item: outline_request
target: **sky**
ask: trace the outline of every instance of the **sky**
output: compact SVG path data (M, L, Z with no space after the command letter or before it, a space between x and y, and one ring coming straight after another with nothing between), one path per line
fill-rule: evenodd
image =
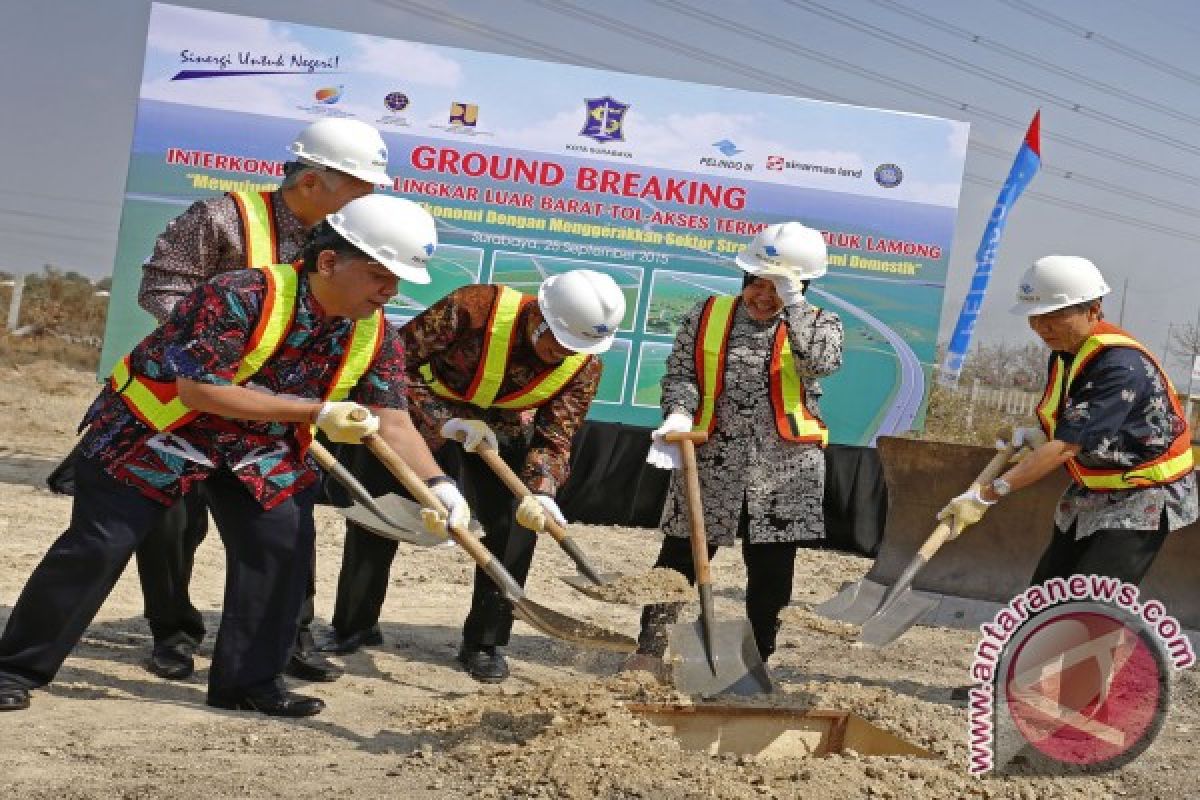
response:
M568 0L177 0L175 4L476 50L715 85L939 116L971 123L940 338L948 338L970 279L981 232L1031 116L1041 107L1043 167L1010 217L975 340L1034 342L1023 319L1008 314L1020 273L1038 256L1056 253L1089 256L1114 288L1106 312L1161 354L1170 324L1195 323L1200 315L1200 135L1200 64L1194 56L1200 43L1200 5L1184 0L1062 0L1038 4L1025 0L611 0L599 5ZM111 273L144 53L148 0L17 0L6 3L0 45L7 80L0 82L0 170L0 271L32 271L47 263L99 277ZM1185 370L1172 363L1172 376L1186 383Z

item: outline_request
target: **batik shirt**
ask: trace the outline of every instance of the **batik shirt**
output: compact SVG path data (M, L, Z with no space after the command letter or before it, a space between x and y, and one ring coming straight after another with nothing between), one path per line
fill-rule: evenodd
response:
M222 196L195 202L182 214L171 221L156 240L152 255L143 265L143 274L138 299L139 304L160 323L165 322L176 304L193 289L222 272L243 269L247 266L241 222L236 202L228 193ZM271 196L280 263L292 263L299 254L309 230L285 203L281 191L275 191Z
M84 417L83 455L98 458L108 473L162 504L170 504L217 468L231 469L263 507L269 509L316 480L317 472L305 453L309 429L291 423L244 421L203 414L170 432L160 434L143 424L107 384ZM166 322L137 345L131 355L133 372L161 382L181 378L217 385L230 385L260 316L267 284L260 269L225 273L192 291L178 304ZM295 318L279 349L250 380L255 387L274 393L312 400L323 399L334 380L352 329L352 320L325 314L302 274L299 285ZM380 349L370 367L347 398L374 408L406 408L403 347L395 330L387 324Z
M1168 386L1156 366L1138 350L1124 346L1105 349L1084 367L1070 388L1054 433L1054 439L1080 446L1079 463L1086 468L1105 469L1133 467L1163 455L1186 424L1173 412ZM1057 504L1055 526L1066 533L1074 523L1076 539L1105 529L1157 530L1164 510L1170 531L1181 528L1198 519L1196 478L1194 473L1167 485L1108 492L1093 492L1072 481ZM1073 355L1057 352L1050 357L1063 356L1068 371Z
M443 424L453 417L484 420L502 440L529 440L529 451L519 476L532 492L554 496L568 478L572 440L585 418L598 387L602 369L599 359L592 356L556 396L537 408L523 412L493 408L486 409L440 397L427 388L418 369L428 362L441 382L459 394L466 392L482 359L489 315L500 287L491 284L462 287L438 301L401 329L407 359L410 415L432 451L445 442L439 433ZM552 366L542 361L533 349L532 334L542 317L535 303L527 303L516 319L514 343L497 397L520 390Z
M750 543L813 540L824 536L823 504L825 467L823 450L816 444L785 441L778 433L769 391L768 364L778 325L786 325L797 371L804 385L806 405L813 417L821 418L819 404L822 390L817 378L835 372L842 363L843 328L837 315L802 300L764 323L753 319L739 303L727 341L724 388L715 405L715 427L708 441L696 450L707 537L712 544L733 545L744 502L749 518L748 539ZM700 402L694 356L703 300L682 319L662 382L662 408L665 414L679 412L694 416ZM681 470L673 475L662 526L665 534L686 537L691 531Z

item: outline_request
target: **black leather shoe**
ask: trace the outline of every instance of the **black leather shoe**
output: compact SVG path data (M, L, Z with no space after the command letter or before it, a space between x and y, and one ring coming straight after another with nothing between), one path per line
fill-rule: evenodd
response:
M372 626L371 628L342 637L335 633L333 637L321 647L321 651L342 655L354 653L363 647L383 645L384 641L381 631L378 626Z
M271 716L292 717L296 718L316 715L325 708L325 704L321 699L290 692L276 686L260 690L214 695L210 693L206 701L209 706L222 709L244 711L255 711Z
M463 665L470 676L476 680L485 683L499 683L504 681L510 673L506 658L493 646L473 646L463 645L457 656L457 660Z
M148 665L149 671L166 680L179 680L186 679L194 673L194 662L193 655L196 647L189 639L172 642L161 642L155 643Z
M0 712L5 711L13 711L27 709L30 705L30 695L29 690L22 687L14 686L5 686L0 688Z
M289 676L305 681L316 682L334 682L343 675L343 669L314 651L295 651L289 660L285 668L285 673Z

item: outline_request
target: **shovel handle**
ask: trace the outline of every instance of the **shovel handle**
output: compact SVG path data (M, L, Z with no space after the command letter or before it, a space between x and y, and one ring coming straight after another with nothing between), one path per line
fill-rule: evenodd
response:
M973 482L983 486L990 483L1003 472L1005 467L1013 457L1014 450L1011 444L1006 444L1004 448L999 449ZM955 532L950 522L942 520L918 550L918 554L922 559L922 563L927 563L946 541L950 539Z
M376 433L362 438L362 442L400 482L420 505L446 513L446 509L436 495L400 456ZM524 597L523 589L476 538L466 531L456 526L448 526L448 534L495 582L510 601L515 604Z
M711 573L707 549L708 545L703 516L703 508L695 450L695 443L705 443L708 439L708 433L701 431L669 433L664 438L665 442L678 444L681 451L687 503L689 511L690 541L697 584L702 587L711 585Z

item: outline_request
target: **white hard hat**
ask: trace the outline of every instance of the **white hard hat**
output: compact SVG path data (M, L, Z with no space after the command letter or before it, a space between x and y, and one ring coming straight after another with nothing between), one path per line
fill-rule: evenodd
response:
M428 284L431 280L426 265L437 246L436 226L432 216L418 204L403 198L381 194L371 194L352 200L336 212L324 218L334 230L350 243L386 267L399 278L416 284Z
M551 331L560 344L576 352L595 354L606 352L611 346L613 339L624 317L626 306L624 293L609 275L591 270L575 270L547 278L541 285L538 295L538 304Z
M1112 291L1097 268L1089 259L1075 256L1050 255L1039 259L1025 271L1018 286L1017 303L1010 309L1013 314L1032 316L1044 314L1069 306L1103 297Z
M827 270L827 247L822 233L797 222L770 224L757 234L745 249L736 256L735 263L747 273L757 276L780 275L799 280L810 280L823 276Z
M391 183L391 178L387 175L388 153L387 147L378 131L362 121L345 118L329 118L316 121L300 132L295 141L288 148L300 162L330 168L377 185Z

